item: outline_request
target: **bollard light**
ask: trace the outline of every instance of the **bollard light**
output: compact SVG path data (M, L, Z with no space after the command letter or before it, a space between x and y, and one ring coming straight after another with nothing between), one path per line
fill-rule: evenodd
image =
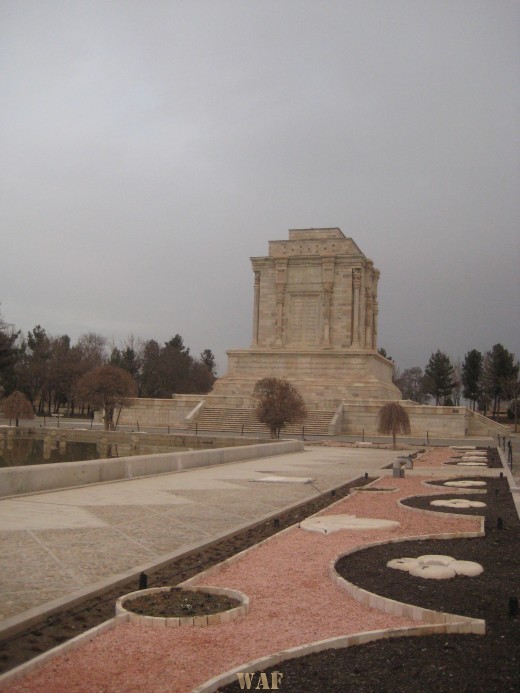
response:
M139 577L139 590L142 590L147 588L147 584L148 576L143 572L142 572Z
M502 530L504 526L503 522L503 518L499 517L497 519L497 529Z

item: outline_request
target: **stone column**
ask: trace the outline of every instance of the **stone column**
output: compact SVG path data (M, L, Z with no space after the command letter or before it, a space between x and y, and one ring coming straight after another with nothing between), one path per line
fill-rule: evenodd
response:
M330 348L331 344L330 337L330 324L331 312L332 296L333 286L331 282L324 283L322 300L323 302L323 348Z
M253 328L253 346L258 345L259 327L259 316L260 294L260 271L254 271L255 278L254 281L254 305Z
M372 349L377 351L377 328L378 312L379 312L377 299L374 298L373 303L373 324L372 345Z
M365 287L365 348L372 349L373 318L373 300L371 282L369 286Z
M286 282L287 260L278 260L275 262L276 274L275 284L276 304L276 315L275 338L275 346L283 346L283 312L285 293Z
M322 275L323 291L322 295L323 315L321 341L323 348L331 348L331 309L333 292L334 274L334 268L335 262L333 257L322 258Z
M373 318L372 341L372 349L377 350L377 343L378 321L378 282L380 275L380 271L374 268L372 285L373 305Z
M359 334L360 299L361 275L361 268L354 268L352 276L353 280L353 309L352 332L352 346L359 348L360 345Z

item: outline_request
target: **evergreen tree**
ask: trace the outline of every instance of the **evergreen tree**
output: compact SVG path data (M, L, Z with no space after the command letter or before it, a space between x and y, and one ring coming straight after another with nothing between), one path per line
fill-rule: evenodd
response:
M489 353L490 367L491 385L493 397L493 417L495 420L499 412L501 399L505 396L507 396L506 391L508 383L515 379L518 374L518 366L515 362L515 356L500 344L495 344Z
M159 344L156 340L150 340L145 343L143 354L142 379L142 385L141 396L146 397L153 398L162 396L162 390L160 368L160 356L161 348Z
M452 378L454 369L447 355L439 350L430 356L431 357L425 369L425 375L426 391L430 394L435 397L435 404L439 405L441 398L445 404L453 389L453 382Z
M20 333L15 331L5 322L0 313L0 394L8 394L15 389L15 376L14 371L16 363L19 357L19 351L16 347L16 342Z
M200 355L200 360L208 369L213 376L216 377L216 360L214 354L209 348L203 350Z
M466 354L462 367L463 396L471 402L473 410L475 410L477 401L481 395L482 387L481 381L483 372L483 358L480 351L474 349Z

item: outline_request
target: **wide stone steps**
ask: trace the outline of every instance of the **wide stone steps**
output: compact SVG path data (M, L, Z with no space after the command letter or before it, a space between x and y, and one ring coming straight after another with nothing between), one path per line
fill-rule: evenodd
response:
M214 407L209 406L204 408L195 422L190 422L188 428L191 432L196 429L200 431L226 431L256 433L267 433L268 429L265 425L258 422L254 410L249 408L236 408ZM282 432L289 434L301 435L303 430L304 434L315 435L328 435L328 427L334 415L334 411L310 410L306 419L302 422L286 426Z

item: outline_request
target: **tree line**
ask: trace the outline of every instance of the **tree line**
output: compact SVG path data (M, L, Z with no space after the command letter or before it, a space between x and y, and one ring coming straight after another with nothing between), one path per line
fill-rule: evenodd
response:
M162 344L153 339L143 340L130 336L123 346L109 346L108 340L102 335L92 332L84 333L74 344L68 335L51 336L39 324L24 335L7 324L0 315L0 397L6 397L16 391L24 393L37 414L50 414L65 409L68 415L89 413L91 403L86 398L87 389L81 387L88 375L102 367L110 366L129 374L133 386L131 390L139 397L169 398L175 393L205 393L211 390L216 377L216 361L211 349L207 348L198 357L194 357L179 334Z
M517 412L517 401L520 395L519 362L515 360L515 355L509 351L501 344L496 344L484 354L474 348L466 354L462 364L453 364L447 354L439 350L432 354L424 370L419 367L408 368L401 372L395 371L394 382L401 391L404 399L410 399L422 404L428 402L431 396L435 401L435 405L458 406L462 397L469 401L471 408L496 419L503 401L512 401L513 415Z

